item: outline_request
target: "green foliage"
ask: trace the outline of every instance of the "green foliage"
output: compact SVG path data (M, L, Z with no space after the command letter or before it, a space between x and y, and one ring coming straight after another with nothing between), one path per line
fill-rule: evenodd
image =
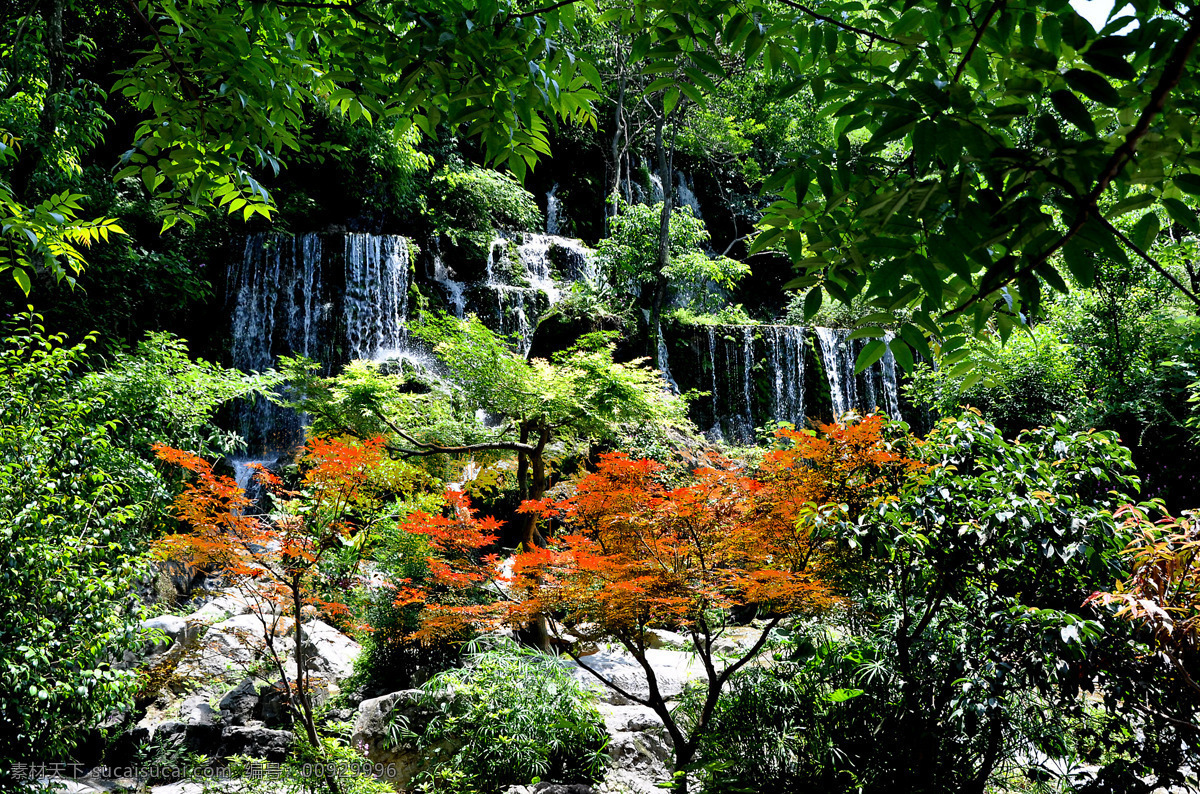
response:
M1162 227L1149 215L1128 235L1114 224L1123 213L1161 206L1180 229L1196 230L1196 144L1187 132L1200 92L1189 64L1200 22L1193 10L1180 11L1174 3L1140 0L1127 5L1137 23L1117 19L1097 31L1067 2L971 4L928 0L899 6L848 4L830 21L805 8L787 30L797 88L810 90L822 117L833 124L833 145L809 151L765 183L777 198L767 212L753 250L784 248L802 270L792 287L808 290L820 286L842 302L862 295L880 312L911 307L914 318L895 345L910 345L909 335L928 334L947 357L962 349L964 339L994 325L1002 337L1042 310L1045 289L1068 290L1067 274L1086 287L1093 281L1096 252L1123 264L1149 250ZM1179 294L1189 294L1188 286L1177 280Z
M270 197L254 173L259 170L279 171L283 156L301 147L305 107L326 107L354 122L396 118L398 135L414 125L430 137L442 122L481 138L491 161L503 161L520 177L547 149L545 113L577 121L590 120L590 101L597 97L572 57L546 39L574 21L574 7L537 14L535 24L514 24L517 9L506 2L428 7L374 5L368 10L345 14L323 6L203 3L186 8L146 1L138 12L153 21L157 46L147 46L136 65L124 73L117 87L145 116L121 174L139 174L149 191L165 197L166 223L190 219L191 208L205 200L247 216L270 213ZM554 78L557 88L547 94L540 85Z
M509 175L488 169L470 166L452 166L441 169L430 181L430 202L436 229L492 233L498 229L531 231L539 230L543 224L542 213L533 196Z
M715 311L724 303L722 291L735 287L742 277L749 273L749 265L723 256L711 256L701 249L709 238L703 220L696 218L688 206L673 209L669 225L669 262L662 274L673 285L684 308L700 313ZM610 220L611 234L597 245L597 255L609 276L620 289L630 293L640 286L654 283L660 277L657 269L662 203L654 205L622 204L619 213Z
M932 407L942 415L953 415L963 406L971 406L980 410L985 418L1011 438L1024 429L1053 424L1058 415L1077 416L1086 403L1071 348L1059 341L1050 326L1039 325L1027 333L1015 334L1002 347L974 341L968 345L973 357L987 360L987 365L965 375L954 368L935 369L924 363L918 365L905 389L914 402Z
M1116 498L1108 493L1136 488L1129 456L1111 434L1044 428L1007 441L996 428L970 415L942 421L912 453L931 468L840 530L846 566L844 611L833 626L796 629L773 666L744 673L722 697L714 735L697 763L705 772L706 791L732 791L749 781L756 790L891 791L983 791L998 785L1038 786L1029 755L1031 749L1049 758L1094 765L1107 790L1124 790L1146 777L1163 786L1180 779L1179 764L1198 748L1189 727L1198 704L1181 698L1177 678L1127 626L1084 604L1087 594L1119 577L1125 541L1109 512ZM1103 695L1103 709L1088 701L1089 691Z
M96 419L110 421L128 446L149 459L152 444L160 443L206 455L228 454L236 451L243 441L231 432L218 429L212 422L215 413L223 405L237 398L267 399L273 388L282 382L282 375L273 372L249 375L204 361L191 359L184 341L168 333L150 332L133 353L121 352L112 355L106 367L89 373L79 383L79 396L97 406Z
M45 271L57 281L73 286L84 265L83 249L97 242L108 241L110 235L125 234L115 219L101 218L82 220L78 217L85 196L68 192L59 193L31 206L23 205L0 181L0 274L8 270L24 294L29 295L35 273ZM0 166L4 163L6 144L0 140Z
M618 425L642 423L686 424L683 404L663 390L658 374L635 361L628 364L614 362L611 334L597 333L584 336L570 349L554 356L552 362L536 359L528 362L510 351L503 341L474 318L464 321L443 317L430 321L416 333L434 346L435 352L472 407L521 423L530 423L569 438L609 439Z
M93 420L93 403L69 388L85 360L84 346L66 347L60 337L50 337L30 315L27 328L9 337L0 349L0 560L0 690L0 755L5 761L65 757L92 727L130 699L136 680L132 672L114 669L113 659L136 647L139 611L129 594L145 571L136 531L144 507L130 499L132 473L124 463L115 426Z
M507 642L494 649L473 655L464 668L441 673L426 685L427 703L437 710L424 731L414 738L431 768L423 773L420 784L438 791L498 792L510 785L526 785L538 779L549 782L589 784L599 782L604 768L606 736L599 714L591 703L594 696L579 683L558 659ZM408 726L393 724L393 738L404 737ZM452 770L458 777L443 774Z

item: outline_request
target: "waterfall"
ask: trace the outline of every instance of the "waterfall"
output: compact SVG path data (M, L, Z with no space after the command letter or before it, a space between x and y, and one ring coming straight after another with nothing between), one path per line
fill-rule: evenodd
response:
M677 206L681 207L685 206L690 207L694 216L699 219L703 218L699 201L692 189L691 182L682 171L677 170L675 175L676 177L676 190Z
M228 279L228 297L231 304L231 364L244 372L261 372L273 367L279 353L299 354L319 360L327 366L329 312L325 297L327 275L323 273L321 238L313 233L297 237L275 234L252 234L247 237L241 260L231 263ZM261 397L253 400L237 400L233 408L234 418L251 451L283 450L294 446L302 437L303 416Z
M533 330L527 311L527 300L531 291L523 288L496 284L488 286L495 292L498 312L496 332L502 336L512 338L520 355L527 356L531 347Z
M748 442L753 442L755 435L755 425L752 407L752 370L754 362L754 345L753 328L749 326L741 326L741 347L739 361L742 377L742 396L739 419L739 439Z
M561 204L556 194L559 187L557 181L546 194L546 234L556 236L560 233L560 222Z
M665 199L665 195L663 186L663 182L660 176L654 172L650 172L649 178L650 184L649 204L655 204L662 203Z
M507 238L501 237L491 241L488 259L486 263L485 278L485 283L490 285L499 283L496 278L496 266L507 254L507 249L509 242Z
M464 283L453 279L443 262L439 253L433 257L433 277L435 282L441 286L446 293L451 307L456 317L460 319L464 319L466 302L464 288Z
M673 394L679 394L680 390L675 380L670 371L667 348L664 335L662 331L661 324L657 325L657 348L660 370L668 388Z
M705 326L708 344L709 364L711 379L711 396L713 416L713 425L709 433L717 437L721 436L720 423L719 396L716 363L716 330L714 326Z
M889 416L894 419L900 419L900 411L899 392L896 371L896 363L890 345L880 361L881 376L884 398L884 409ZM890 342L894 335L889 331L885 336L885 341Z
M765 326L767 344L768 363L773 373L772 414L776 422L789 422L802 427L805 422L805 367L804 328L797 326Z
M276 457L256 458L237 457L227 460L234 471L235 484L246 492L251 484L252 475L256 472L251 466L255 464L268 468L276 464L278 459Z
M547 235L525 234L521 244L517 247L518 256L532 287L546 293L552 306L559 299L560 294L553 277L553 268L550 259L550 250L558 238Z
M854 371L854 358L847 341L848 332L842 329L816 328L821 352L822 361L830 388L834 418L839 419L846 413L857 408L857 392Z
M348 352L351 359L372 358L384 352L402 348L407 340L407 326L410 255L407 238L393 235L383 236L350 233L345 240L346 283L344 297Z
M232 357L234 366L244 371L263 371L274 366L273 344L277 339L287 343L290 352L311 356L316 354L319 340L318 327L321 311L322 274L321 270L322 248L320 238L313 233L297 238L281 235L252 234L247 237L241 262L232 265L229 282L232 301Z

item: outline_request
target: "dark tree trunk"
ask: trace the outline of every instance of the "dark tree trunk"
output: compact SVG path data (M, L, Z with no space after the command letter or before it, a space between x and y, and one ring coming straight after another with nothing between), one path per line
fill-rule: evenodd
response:
M64 0L41 0L40 9L46 28L44 38L48 72L46 92L39 116L38 130L33 141L22 147L21 155L13 167L10 184L14 195L27 202L31 179L53 145L58 126L59 116L58 106L59 94L65 90L69 79L70 66L65 56L64 46L63 23Z
M666 365L662 353L665 348L662 340L661 317L666 295L667 281L664 271L670 263L670 220L673 208L673 165L674 143L673 136L669 148L664 142L664 129L666 122L666 112L659 116L655 134L655 144L659 173L663 186L664 199L660 219L656 268L657 276L652 297L649 334L651 339L653 359L658 369L665 371Z

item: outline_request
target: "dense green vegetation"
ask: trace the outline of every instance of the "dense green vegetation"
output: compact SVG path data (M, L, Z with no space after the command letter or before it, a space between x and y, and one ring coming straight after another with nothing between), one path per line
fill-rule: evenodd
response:
M909 0L905 3L694 0L235 2L9 2L0 24L0 775L0 788L32 787L29 764L162 763L157 782L281 761L292 786L380 792L374 775L327 766L385 758L416 790L480 794L533 783L592 784L635 772L681 791L1118 792L1197 784L1200 745L1200 301L1200 146L1192 127L1200 92L1200 4L1134 0L1094 25L1068 0ZM267 372L239 372L236 313L260 312ZM899 415L831 414L836 389L882 406L895 366ZM388 262L351 276L349 241L403 238ZM351 362L342 341L358 321L399 348ZM692 424L737 404L742 439ZM367 723L372 701L402 691L410 710ZM250 413L278 421L266 449L244 429ZM589 657L628 667L588 676ZM388 287L388 309L364 311ZM838 370L831 338L852 362Z

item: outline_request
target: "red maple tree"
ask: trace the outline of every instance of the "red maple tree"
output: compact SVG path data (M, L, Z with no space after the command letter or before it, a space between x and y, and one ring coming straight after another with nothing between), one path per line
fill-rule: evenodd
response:
M321 747L313 710L309 661L301 624L306 616L318 612L335 618L349 613L345 603L320 596L331 589L321 578L321 561L354 533L366 529L357 509L365 500L364 487L386 458L383 438L358 440L311 438L299 460L302 476L298 490L285 489L280 479L260 465L254 475L273 497L277 511L272 517L252 513L254 504L232 478L216 473L212 464L189 452L156 444L155 453L165 462L182 467L194 475L174 501L176 515L191 531L161 538L156 545L157 554L221 572L253 605L262 628L260 642L288 693L287 703L313 749ZM289 620L295 631L295 666L290 672L278 636L287 633ZM336 778L327 774L326 783L337 794Z
M449 517L414 516L403 528L429 535L443 556L437 582L442 591L463 594L488 582L505 581L495 592L516 594L508 601L427 604L425 636L502 623L522 624L553 613L568 628L590 624L617 641L644 670L648 691L644 697L585 665L571 648L568 652L608 688L657 712L673 741L677 770L691 762L727 679L755 658L784 616L825 610L837 600L828 575L838 559L832 528L838 519L852 517L897 488L921 465L903 456L884 436L884 419L869 417L851 425L823 425L818 433L781 429L778 448L766 455L755 477L716 455L683 486L672 485L662 464L617 453L602 455L596 471L582 478L569 498L526 501L520 509L560 528L546 547L525 549L514 557L511 574L502 578L497 557L479 557L479 550L494 542L494 528L476 517L460 494ZM648 652L656 628L684 632L703 666L706 686L697 720L687 729L676 721L658 684ZM755 606L765 617L753 642L728 657L719 652L733 606ZM431 592L412 588L404 593L405 602L428 598Z

